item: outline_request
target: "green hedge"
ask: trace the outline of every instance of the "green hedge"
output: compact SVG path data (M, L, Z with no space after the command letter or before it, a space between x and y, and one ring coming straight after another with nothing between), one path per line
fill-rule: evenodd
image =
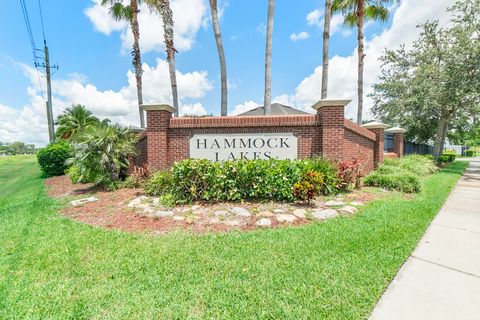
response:
M322 186L318 189L322 194L336 193L340 184L336 165L329 161L322 159L300 160L246 160L219 162L213 162L206 160L187 159L173 165L170 171L156 172L150 179L146 181L144 189L147 194L171 198L173 195L176 203L188 203L199 200L210 201L270 200L283 201L294 201L293 184L303 180L308 172L319 172L322 176Z
M66 160L71 157L72 153L72 148L68 142L61 140L61 141L50 144L44 148L40 149L37 155L37 159L40 166L42 170L46 175L50 176L54 176L63 175L68 167Z
M438 162L441 163L448 163L452 162L456 159L456 155L457 156L455 152L446 152L441 156L439 157Z
M465 156L468 157L473 157L474 155L474 151L472 150L466 150L465 152Z
M434 172L437 170L434 162L430 157L418 155L410 155L402 158L390 159L385 159L384 164L367 176L364 180L364 185L380 187L391 190L396 190L409 193L414 193L419 192L421 188L420 177L425 176Z

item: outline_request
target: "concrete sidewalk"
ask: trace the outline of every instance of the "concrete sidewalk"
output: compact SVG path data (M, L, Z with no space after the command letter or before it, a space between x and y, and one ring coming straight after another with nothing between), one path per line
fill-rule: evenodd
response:
M370 319L410 319L434 320L445 319L480 319L480 157L470 160L469 168L454 189L444 205L429 227L413 253L402 267L379 301L372 314Z

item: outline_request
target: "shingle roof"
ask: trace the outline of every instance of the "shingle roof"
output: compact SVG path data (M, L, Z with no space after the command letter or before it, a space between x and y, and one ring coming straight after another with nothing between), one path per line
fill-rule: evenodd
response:
M308 113L298 109L278 103L274 103L272 104L271 105L271 115L282 115L303 114L308 114ZM264 108L265 107L262 106L258 107L240 114L237 115L239 116L253 116L264 115Z

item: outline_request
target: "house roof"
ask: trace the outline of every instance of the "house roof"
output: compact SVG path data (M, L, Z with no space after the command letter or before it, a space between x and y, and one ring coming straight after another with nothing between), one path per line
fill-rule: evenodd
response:
M307 112L288 106L278 103L272 103L271 106L271 115L287 115L304 114L308 114ZM238 116L255 116L264 115L264 108L265 107L261 106L245 112L237 115Z

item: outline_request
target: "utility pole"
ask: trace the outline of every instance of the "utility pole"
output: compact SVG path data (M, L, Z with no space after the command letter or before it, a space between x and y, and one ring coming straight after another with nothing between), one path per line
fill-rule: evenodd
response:
M48 122L49 140L51 144L53 142L55 138L55 134L53 118L52 104L51 83L51 79L50 66L48 46L47 45L45 40L44 42L45 58L45 64L47 84L47 104L46 102Z
M48 126L49 140L50 143L54 142L55 138L55 134L53 117L52 104L51 79L51 68L58 69L58 65L50 66L49 51L47 44L45 39L44 41L44 47L45 63L39 64L41 63L35 63L35 67L41 67L45 68L47 84L47 94L46 109Z

